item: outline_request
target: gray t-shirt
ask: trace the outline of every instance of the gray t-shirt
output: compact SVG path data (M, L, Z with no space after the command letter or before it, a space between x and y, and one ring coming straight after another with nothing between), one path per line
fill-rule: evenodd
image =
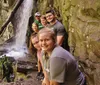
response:
M61 22L57 21L56 22L55 24L50 26L54 31L57 36L62 36L60 35L64 36L64 38L63 42L61 46L68 51L69 51L68 40L68 34L65 29L65 28Z
M51 27L54 31L56 34L57 35L64 35L66 31L64 27L61 22L57 21L56 22L53 26L52 24Z
M83 85L84 81L84 77L82 73L78 68L78 65L74 57L68 52L61 47L60 46L56 46L58 47L55 47L49 59L48 57L46 61L48 62L45 62L45 58L44 58L43 62L44 60L43 64L44 63L43 65L48 74L50 80L53 80L60 83L60 85Z

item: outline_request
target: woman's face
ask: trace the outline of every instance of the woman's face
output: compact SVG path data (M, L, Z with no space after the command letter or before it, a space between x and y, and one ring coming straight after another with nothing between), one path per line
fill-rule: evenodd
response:
M34 37L33 39L32 37L32 43L34 47L38 50L40 50L41 49L39 44L39 40L38 37Z
M46 33L43 33L39 34L39 42L41 49L48 53L51 52L52 52L53 48L55 47L55 43L50 34Z
M36 24L34 22L32 25L32 30L37 33L38 32L38 28Z

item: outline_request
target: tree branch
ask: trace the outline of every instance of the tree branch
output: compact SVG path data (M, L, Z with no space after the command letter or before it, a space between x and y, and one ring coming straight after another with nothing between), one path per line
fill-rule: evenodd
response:
M10 21L11 23L11 21L14 16L14 15L19 7L20 7L21 3L25 0L19 0L16 4L13 10L8 18L1 28L0 31L0 35L5 31L7 26L9 23Z

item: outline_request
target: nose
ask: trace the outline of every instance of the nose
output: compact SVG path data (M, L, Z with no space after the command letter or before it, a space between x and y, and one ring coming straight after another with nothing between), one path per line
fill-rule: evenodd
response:
M42 45L45 45L46 43L44 39L42 42Z

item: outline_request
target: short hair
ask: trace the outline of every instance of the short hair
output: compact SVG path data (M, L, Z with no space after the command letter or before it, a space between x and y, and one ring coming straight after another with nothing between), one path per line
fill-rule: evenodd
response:
M43 15L39 18L44 19L46 19L46 17L47 16Z
M54 10L50 9L46 11L46 15L48 13L52 13L54 16L55 14Z
M42 29L38 32L38 38L39 36L39 35L43 33L47 33L51 35L49 36L54 40L52 41L56 42L56 36L55 32L51 29L47 27L46 27Z

